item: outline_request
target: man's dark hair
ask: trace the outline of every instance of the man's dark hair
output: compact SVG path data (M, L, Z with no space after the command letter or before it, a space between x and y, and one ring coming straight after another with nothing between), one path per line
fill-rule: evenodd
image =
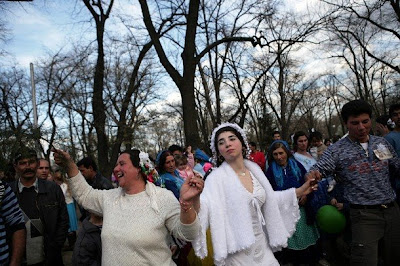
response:
M181 146L175 144L171 145L168 149L171 153L173 153L178 150L179 151L182 153L184 152L183 148Z
M86 168L90 168L88 167L92 166L92 169L97 172L97 165L94 160L90 157L84 157L84 158L77 162L77 166L79 167L83 165Z
M382 115L378 117L377 117L375 121L378 123L379 123L385 126L389 126L388 125L387 123L390 118L390 115Z
M278 130L274 131L273 132L272 136L275 136L273 135L277 134L281 135L280 131L276 131Z
M394 111L399 110L400 110L400 104L398 103L396 104L394 104L390 105L389 110L389 114L391 118L392 116Z
M309 138L308 138L311 142L313 139L314 138L318 141L322 141L323 139L322 133L321 133L317 131L313 131L315 132L311 132Z
M362 114L368 114L371 119L372 115L372 108L370 104L363 100L357 99L359 100L354 100L347 103L343 106L341 112L341 117L346 124L350 116L358 116Z
M24 159L32 158L33 157L37 159L37 154L35 150L33 149L27 148L29 147L21 146L14 154L14 163L16 164L19 160Z
M256 143L254 141L250 141L252 142L249 142L249 146L257 147Z

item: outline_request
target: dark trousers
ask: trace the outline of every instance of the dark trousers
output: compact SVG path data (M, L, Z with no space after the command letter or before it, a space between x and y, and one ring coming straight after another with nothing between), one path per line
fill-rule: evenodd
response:
M350 213L352 232L351 257L351 265L369 265L374 266L378 265L378 243L381 239L384 246L382 256L384 260L385 266L394 265L399 265L400 257L400 212L399 207L396 203L395 205L386 209L385 208L369 209L362 209L350 208Z

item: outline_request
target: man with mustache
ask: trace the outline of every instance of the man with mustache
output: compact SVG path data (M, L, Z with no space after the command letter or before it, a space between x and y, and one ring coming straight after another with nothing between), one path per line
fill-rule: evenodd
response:
M63 265L62 256L61 251L67 235L68 225L68 216L64 196L60 187L53 182L37 178L36 172L38 167L38 162L36 153L34 150L23 147L16 152L14 159L14 167L16 171L17 179L14 183L10 184L17 197L25 218L27 232L26 247L26 265Z

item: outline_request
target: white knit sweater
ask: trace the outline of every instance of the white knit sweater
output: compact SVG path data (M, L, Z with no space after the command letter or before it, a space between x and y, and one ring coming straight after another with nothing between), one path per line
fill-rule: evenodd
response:
M185 225L180 222L180 207L179 203L172 193L166 189L157 187L151 183L147 183L146 190L140 193L132 195L125 194L121 188L109 190L96 190L89 186L80 173L76 176L71 178L69 182L73 196L77 201L81 205L86 209L99 214L103 215L103 227L101 236L102 242L102 265L175 265L171 258L171 254L167 242L167 238L170 232L177 237L189 241L195 238L199 231L199 222L197 218L191 225Z

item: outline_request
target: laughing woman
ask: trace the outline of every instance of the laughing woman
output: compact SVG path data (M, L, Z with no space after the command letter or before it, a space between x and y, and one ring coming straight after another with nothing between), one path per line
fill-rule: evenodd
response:
M194 177L185 181L180 190L180 196L181 206L174 196L170 191L157 187L146 179L149 167L139 158L143 158L138 150L131 150L120 153L113 173L118 179L120 187L110 190L95 190L87 183L68 153L58 150L54 150L56 163L65 167L69 178L69 183L73 196L85 209L103 216L103 224L101 237L102 241L102 265L175 265L171 258L171 252L167 243L170 232L177 237L190 241L199 233L199 223L196 213L199 207L199 197L204 185L203 181L199 178Z
M246 136L242 128L235 124L225 122L213 130L210 147L213 153L213 158L218 167L212 171L206 180L205 187L200 200L201 205L199 216L201 227L200 235L192 243L197 256L204 258L207 254L206 229L210 227L214 256L215 265L279 265L272 252L278 250L287 245L288 238L294 233L300 214L297 199L315 190L318 186L311 180L306 181L303 186L279 192L274 191L259 166L247 159L249 150Z

